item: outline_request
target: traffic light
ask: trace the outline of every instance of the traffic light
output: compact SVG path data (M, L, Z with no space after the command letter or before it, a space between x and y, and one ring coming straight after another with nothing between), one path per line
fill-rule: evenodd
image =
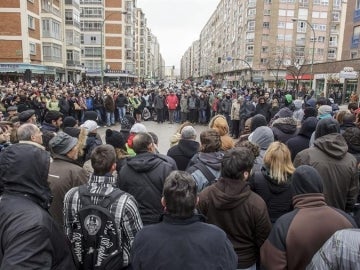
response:
M218 62L220 65L221 61L221 57L218 57Z

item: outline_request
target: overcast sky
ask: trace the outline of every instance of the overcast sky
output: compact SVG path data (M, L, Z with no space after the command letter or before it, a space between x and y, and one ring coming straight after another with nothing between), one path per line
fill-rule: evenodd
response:
M175 66L178 70L180 66L180 60L187 49L191 46L192 42L198 39L201 31L215 10L220 0L137 0L137 7L142 9L147 20L147 25L158 39L160 46L160 51L165 61L165 66Z

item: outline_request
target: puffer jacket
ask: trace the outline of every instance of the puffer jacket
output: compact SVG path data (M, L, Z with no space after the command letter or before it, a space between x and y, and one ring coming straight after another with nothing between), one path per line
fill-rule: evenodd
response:
M64 269L71 270L76 269L72 258L71 252L61 228L56 223L47 210L51 202L52 195L47 182L50 160L50 154L40 146L36 146L30 143L18 143L8 147L0 154L0 178L4 187L4 192L0 202L0 269L45 269L60 270Z
M348 153L348 147L344 138L340 134L332 133L315 139L314 145L315 146L304 150L297 154L294 161L294 166L297 167L301 165L309 165L315 168L323 178L324 184L324 193L327 204L334 207L347 211L351 211L353 206L355 203L359 190L359 186L357 164L357 160L352 154Z
M147 225L159 222L161 214L163 213L163 207L161 204L161 200L164 182L166 178L172 171L177 169L176 164L172 158L163 155L148 152L137 154L136 156L126 159L118 175L118 185L120 189L134 196L138 204L141 217L144 225Z

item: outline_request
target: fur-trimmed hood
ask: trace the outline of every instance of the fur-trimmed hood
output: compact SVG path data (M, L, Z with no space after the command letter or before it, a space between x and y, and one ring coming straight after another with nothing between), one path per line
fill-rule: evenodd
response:
M292 117L286 117L284 118L279 118L275 120L272 124L272 128L273 127L280 129L283 132L289 134L296 132L297 128L297 121Z

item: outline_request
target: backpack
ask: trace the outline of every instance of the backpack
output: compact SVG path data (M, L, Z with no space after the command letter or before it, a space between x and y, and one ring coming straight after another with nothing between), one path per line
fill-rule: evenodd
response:
M192 166L200 170L204 175L208 181L208 186L209 186L216 182L216 176L210 171L206 165L201 162L197 162Z
M110 206L124 194L126 193L117 188L113 190L110 194L102 196L93 203L90 198L97 194L90 193L86 185L79 186L79 197L82 206L78 213L78 226L73 231L73 241L72 245L74 251L78 269L89 270L100 270L121 269L123 266L123 242L119 236L114 216L110 212ZM119 212L122 217L123 210L127 199L126 197ZM121 246L119 249L119 241L121 241Z

